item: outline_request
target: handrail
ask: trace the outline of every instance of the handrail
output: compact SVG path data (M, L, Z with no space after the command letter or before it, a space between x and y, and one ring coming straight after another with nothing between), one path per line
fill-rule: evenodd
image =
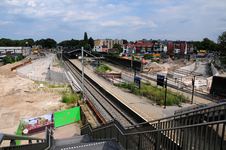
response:
M43 143L47 143L48 145L48 147L44 149L46 150L50 149L52 147L53 143L53 135L52 128L48 129L46 126L45 131L45 138L41 138L31 137L19 135L12 135L8 134L0 133L0 146L3 140L11 140L10 145L11 148L13 148L13 146L16 146L15 140L29 140L29 145L26 146L28 146L33 143L31 141L33 140L37 140L37 143L40 139L42 142Z
M219 120L221 121L217 121L204 123L189 125L176 127L170 128L161 129L146 131L139 132L127 133L124 134L115 123L111 125L107 126L102 127L104 128L94 129L94 130L90 128L90 125L89 127L91 131L91 132L96 131L103 129L104 129L114 126L119 130L121 134L125 136L130 135L136 135L146 133L150 133L164 131L170 130L183 129L193 127L197 127L205 125L210 125L217 124L226 123L226 120Z
M187 107L177 110L174 111L174 113L175 115L181 113L190 111L196 109L202 108L206 108L208 106L216 104L212 102L210 103L206 103L208 104L202 103L195 105L194 105Z
M208 109L224 105L226 105L226 102L222 102L222 103L215 104L215 105L208 106L204 108L200 108L198 109L185 112L174 115L173 115L166 117L158 119L153 120L146 122L139 123L134 125L128 126L127 125L128 128L141 125L154 122L167 119L174 117L175 119L175 117L187 114L192 113L199 111Z
M132 135L137 134L150 133L162 131L172 130L181 129L189 128L193 127L197 127L205 125L207 125L205 126L210 125L217 124L226 123L226 120L222 120L218 121L210 122L197 124L182 126L170 128L161 129L155 130L145 131L141 132L129 133L123 134L126 135Z
M1 144L3 140L45 140L47 139L33 137L23 136L18 135L14 135L8 134L0 133L0 144Z

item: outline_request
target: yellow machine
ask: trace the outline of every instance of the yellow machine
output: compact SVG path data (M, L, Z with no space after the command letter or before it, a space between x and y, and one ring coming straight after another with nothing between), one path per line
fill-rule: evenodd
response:
M200 50L200 53L206 53L206 50Z
M33 53L38 53L38 50L33 50Z

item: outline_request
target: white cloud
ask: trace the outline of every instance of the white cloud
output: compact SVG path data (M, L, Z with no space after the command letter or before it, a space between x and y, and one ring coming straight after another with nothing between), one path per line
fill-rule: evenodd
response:
M11 21L0 21L0 25L13 24L13 22Z
M29 1L28 4L28 6L35 7L36 5L35 1Z
M97 38L105 36L114 38L120 35L124 38L129 37L136 39L144 37L153 39L158 38L174 38L179 39L184 36L189 39L196 38L193 40L203 40L199 37L213 37L220 34L225 29L226 19L226 10L225 12L226 0L216 0L185 0L181 1L177 0L130 0L117 1L103 0L48 0L1 0L0 7L1 25L10 24L14 26L13 29L21 30L21 36L23 35L23 31L28 28L31 30L37 29L38 34L47 36L60 31L67 37L67 34L72 33L69 35L78 35L77 32L83 33L87 31L91 32ZM1 36L7 35L7 37L12 29L6 26L4 27L5 33L1 30ZM147 31L152 32L151 36ZM13 36L15 32L12 32L12 38Z
M109 21L105 22L100 22L100 25L103 26L116 26L123 25L119 22L115 21Z

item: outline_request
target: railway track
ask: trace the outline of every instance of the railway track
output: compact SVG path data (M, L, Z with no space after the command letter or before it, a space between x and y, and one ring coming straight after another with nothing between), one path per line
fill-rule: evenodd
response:
M134 119L130 117L122 110L116 105L112 102L104 95L94 86L85 78L84 79L84 86L85 90L84 94L88 101L90 105L93 109L102 122L105 124L114 120L115 119L119 121L124 127L125 128L128 126L133 125L139 123L134 120ZM74 64L70 62L66 56L63 57L65 57L64 61L66 66L77 79L82 85L82 76L80 72L75 68Z

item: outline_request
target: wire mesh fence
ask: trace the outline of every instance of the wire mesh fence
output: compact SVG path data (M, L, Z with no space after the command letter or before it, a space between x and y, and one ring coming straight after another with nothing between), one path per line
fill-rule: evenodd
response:
M34 81L43 82L51 84L58 84L56 85L65 84L69 84L69 81L68 80L58 79L49 79L45 77L41 77L35 76L24 74L20 72L17 72L17 73L20 77L29 79Z

